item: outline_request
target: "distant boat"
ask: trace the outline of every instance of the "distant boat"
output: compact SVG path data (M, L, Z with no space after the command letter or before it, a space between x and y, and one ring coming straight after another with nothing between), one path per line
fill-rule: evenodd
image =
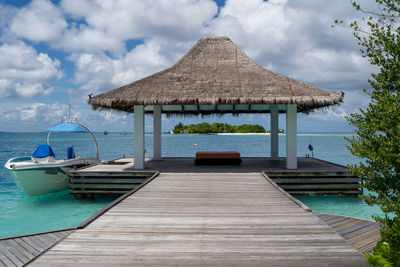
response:
M28 195L33 196L61 191L67 189L69 185L69 180L68 173L70 169L83 167L90 164L101 163L99 159L98 148L97 142L93 134L84 126L75 122L70 121L68 122L63 122L47 129L47 144L40 145L31 156L19 157L9 159L5 165L6 168L12 173L15 183L25 191ZM66 148L66 159L62 160L56 160L54 153L49 143L50 133L53 132L88 132L93 139L96 147L96 158L90 158L76 157L72 146Z
M107 135L108 135L108 132L107 131L103 131L105 132L102 134Z
M127 132L123 132L121 133L119 134L121 135L127 135Z

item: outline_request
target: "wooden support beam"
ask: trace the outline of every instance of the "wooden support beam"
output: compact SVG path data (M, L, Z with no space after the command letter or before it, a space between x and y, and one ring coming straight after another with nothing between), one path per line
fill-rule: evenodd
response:
M144 128L145 124L144 117L144 106L134 106L134 169L144 169L145 165L145 154L144 150L145 150Z
M153 109L153 160L159 161L161 158L162 153L161 146L161 135L162 129L161 110L161 106L154 106Z
M270 115L270 128L271 132L270 139L270 147L271 157L276 160L279 156L279 132L278 134L279 126L279 110L277 105L273 105L271 106Z
M288 104L287 106L286 117L286 168L289 169L297 169L297 105L295 104Z

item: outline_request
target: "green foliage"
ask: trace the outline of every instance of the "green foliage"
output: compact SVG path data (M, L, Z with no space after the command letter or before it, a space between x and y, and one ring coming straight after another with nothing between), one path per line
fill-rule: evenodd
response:
M369 264L374 267L381 267L381 266L385 267L400 266L400 225L399 218L395 218L393 223L391 227L383 227L382 231L385 231L389 233L382 235L390 237L387 239L383 239L377 243L372 252L373 253L365 253L365 256Z
M360 109L358 113L351 114L348 119L351 125L356 128L356 136L347 140L351 143L349 147L352 154L365 159L362 163L349 166L349 170L363 179L363 187L367 188L371 193L362 197L368 205L379 205L385 214L385 218L374 218L384 223L381 233L382 241L377 244L372 254L366 254L367 261L374 266L400 266L399 257L400 245L399 223L398 219L400 215L400 75L400 25L398 20L400 16L400 0L376 0L376 11L367 11L356 1L352 2L354 8L366 16L359 21L354 21L349 24L360 47L361 54L368 59L371 64L379 68L379 72L371 74L370 84L373 90L369 92L365 91L372 99L367 109ZM335 24L344 24L343 21L336 20Z
M224 123L215 123L211 124L207 123L193 124L186 126L179 122L172 131L176 134L181 134L185 133L194 134L204 134L227 133L266 133L265 129L259 125L252 125L246 124L239 126L234 126Z
M371 74L372 78L369 81L374 91L366 92L370 97L371 101L367 109L351 115L348 119L351 125L356 127L356 136L350 139L350 150L352 154L365 159L365 162L349 166L351 172L361 177L364 182L363 186L373 193L363 197L367 204L372 205L378 204L386 215L384 219L377 219L390 226L393 222L391 216L400 216L400 100L400 27L396 21L400 14L400 0L376 0L380 13L364 11L358 3L353 2L353 7L368 16L362 19L362 24L356 21L350 24L354 31L355 36L361 48L361 52L364 57L368 58L370 62L380 68L378 73Z

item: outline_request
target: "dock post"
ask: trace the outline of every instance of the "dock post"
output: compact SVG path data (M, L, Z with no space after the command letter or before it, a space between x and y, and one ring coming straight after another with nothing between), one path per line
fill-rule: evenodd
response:
M161 106L154 106L153 109L153 160L160 161L161 159L161 110Z
M278 105L271 105L270 114L270 128L271 132L270 137L270 146L271 158L276 159L279 157L279 136L278 132L279 126L279 114Z
M289 104L287 105L286 116L286 169L297 169L297 105L295 104Z
M145 162L144 143L145 142L144 137L144 106L136 106L135 104L134 109L134 169L144 169Z

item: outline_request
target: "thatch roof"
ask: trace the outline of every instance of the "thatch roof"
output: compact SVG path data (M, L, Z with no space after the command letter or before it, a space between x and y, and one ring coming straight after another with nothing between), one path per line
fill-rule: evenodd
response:
M196 43L192 49L170 68L116 89L90 98L88 102L95 108L106 108L131 111L134 105L198 105L236 105L295 104L299 105L299 111L307 111L317 108L338 104L342 101L342 94L334 92L327 92L313 86L275 73L259 66L244 53L227 37L204 37ZM186 113L181 111L175 113Z

